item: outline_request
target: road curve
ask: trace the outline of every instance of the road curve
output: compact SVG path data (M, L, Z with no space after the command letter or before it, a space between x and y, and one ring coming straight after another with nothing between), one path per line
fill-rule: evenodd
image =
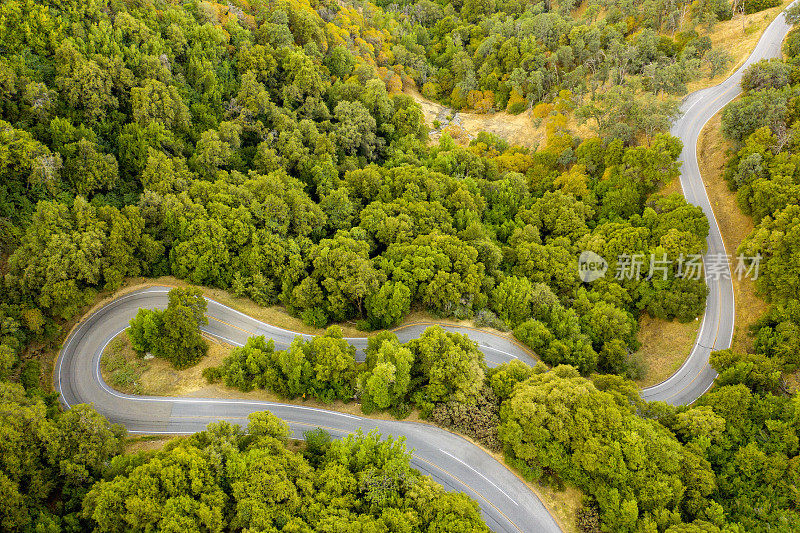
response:
M426 424L377 420L303 406L254 401L183 397L157 397L125 395L113 390L104 383L99 370L100 357L106 345L126 327L139 308L165 308L168 287L153 287L128 294L109 303L88 316L75 327L60 352L54 375L55 386L65 407L87 402L113 422L120 423L133 433L185 434L203 430L210 422L221 419L244 425L249 413L267 409L287 422L296 434L321 426L339 437L361 429L368 431L374 428L385 435L406 436L408 448L413 450L412 465L449 489L467 493L479 503L484 518L491 529L498 532L555 532L561 530L541 502L513 473L489 455L459 436ZM683 101L681 118L674 123L671 132L683 141L681 184L688 201L701 207L709 219L708 256L727 253L699 171L696 149L698 136L706 122L740 93L739 83L744 69L757 60L778 56L783 38L790 28L780 14L763 34L751 56L735 73L720 85L690 94ZM716 373L708 364L710 351L729 347L732 339L735 311L732 284L729 275L722 279L706 278L709 293L703 322L693 349L682 367L664 383L642 390L642 398L651 401L659 400L674 404L690 404L712 386ZM264 335L275 340L277 348L285 348L297 334L263 323L209 299L207 334L240 346L251 335ZM508 339L477 330L445 326L450 330L465 333L478 344L491 367L515 357L533 362L526 351ZM426 326L416 325L396 330L398 337L404 342L419 335ZM357 349L357 357L362 358L366 339L348 339Z
M707 194L698 165L697 143L700 132L708 121L741 93L740 81L745 70L752 64L760 60L779 56L783 39L791 27L785 20L783 14L779 14L764 32L750 56L732 75L719 85L691 93L682 101L680 118L673 123L671 133L683 141L683 149L681 155L681 185L687 201L702 208L709 221L708 251L704 259L706 263L718 261L719 257L730 254L735 256L736 250L726 251L722 236ZM692 403L711 387L718 373L709 365L710 352L730 348L733 336L735 317L735 301L729 265L722 276L705 274L708 291L707 302L702 324L691 352L679 370L664 382L642 390L642 398L649 401L664 401L671 404L680 405Z
M297 436L309 428L323 427L338 437L362 428L365 432L377 428L383 435L406 436L408 449L413 449L412 465L449 489L466 493L479 503L486 523L495 532L559 532L560 528L533 492L508 469L492 457L462 437L427 424L377 420L303 406L254 401L183 397L157 397L126 395L113 390L103 381L99 368L100 357L106 345L125 328L140 308L166 308L169 287L153 287L136 291L116 299L87 316L75 327L63 346L54 373L55 386L65 407L87 402L110 420L123 425L132 433L184 434L203 430L210 422L223 419L246 426L248 414L265 409L286 421ZM277 348L286 348L297 334L261 322L212 300L208 300L209 325L203 329L209 334L234 345L242 345L251 335L264 335L275 340ZM508 339L477 330L444 326L450 330L466 333L479 345L490 367L517 357L534 363L526 351ZM419 325L396 330L401 342L417 337L427 326ZM357 349L357 356L362 359L366 338L348 339Z

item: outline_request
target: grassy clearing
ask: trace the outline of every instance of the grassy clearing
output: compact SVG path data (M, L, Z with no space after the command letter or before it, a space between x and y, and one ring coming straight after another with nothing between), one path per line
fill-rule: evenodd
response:
M670 321L656 319L645 314L640 318L638 339L642 346L635 355L643 365L645 372L643 377L635 382L641 387L646 387L655 385L665 380L678 370L690 352L696 338L701 321L699 319L686 323L681 323L676 320Z
M751 233L754 227L752 219L741 211L736 201L736 193L730 190L723 177L724 166L727 159L727 152L732 146L721 136L721 111L709 121L701 132L698 140L697 149L699 156L699 164L708 195L723 238L727 253L735 257L738 247L747 235ZM736 350L744 352L752 349L752 340L749 335L749 327L768 310L768 304L757 295L754 282L746 278L739 280L734 277L733 283L736 305L736 316L733 346Z
M127 437L125 444L124 453L129 454L144 452L156 451L162 449L165 444L174 439L186 438L184 436L166 435L142 435L144 436Z
M176 371L168 361L158 358L145 359L137 354L132 348L126 331L119 334L106 348L101 359L101 370L103 379L112 387L124 393L161 396L177 396L191 394L203 388L206 382L201 373L206 367L219 365L226 356L230 354L232 347L208 338L209 352L196 366Z
M576 521L578 512L582 507L582 503L584 496L580 490L572 486L565 486L564 491L559 491L549 486L535 484L525 481L526 485L531 489L544 504L547 509L557 522L562 532L567 533L579 533ZM497 460L502 462L502 456Z
M106 348L101 358L100 367L104 381L119 391L130 394L144 394L141 384L142 374L147 366L147 362L134 353L127 338L127 334L123 332L114 339Z
M433 130L434 121L443 116L455 117L449 125L440 131L449 133L456 142L466 145L481 132L491 133L513 145L534 149L545 144L547 120L536 120L530 109L515 115L500 110L489 113L476 113L461 111L457 112L439 103L423 97L415 87L408 85L404 87L404 92L412 97L421 106L427 125ZM579 125L572 114L568 112L566 126L569 131L584 138L592 137L592 130L588 124ZM430 139L433 144L438 143L439 133L432 131Z

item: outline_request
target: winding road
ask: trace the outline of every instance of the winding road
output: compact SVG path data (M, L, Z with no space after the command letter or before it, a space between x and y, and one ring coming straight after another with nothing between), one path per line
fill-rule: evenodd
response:
M681 185L687 201L702 208L709 221L710 228L707 243L708 249L704 260L706 264L720 264L720 258L736 254L736 250L727 251L699 169L697 147L698 138L705 124L723 108L741 94L740 81L745 70L752 64L763 59L779 57L783 39L791 28L786 22L783 15L779 14L765 30L750 56L730 77L718 85L691 93L683 100L680 110L682 115L672 124L671 133L683 141L683 149L681 155ZM708 364L711 351L727 349L731 346L735 322L735 301L730 267L725 259L724 269L707 269L706 278L708 293L702 324L691 352L679 370L664 382L642 390L642 398L648 401L662 401L675 405L691 404L711 387L718 373Z
M287 422L296 435L317 427L323 427L336 436L344 436L361 428L366 432L376 428L382 435L405 436L408 448L413 450L412 465L449 489L466 493L478 502L488 526L498 532L542 532L560 531L558 525L532 491L509 470L491 456L462 437L427 424L377 420L303 406L244 400L226 400L206 398L134 396L120 393L110 388L102 379L99 367L100 358L106 345L124 329L140 308L166 308L169 287L153 287L136 291L118 298L92 313L76 326L62 348L54 373L55 386L65 407L87 402L111 421L122 424L132 433L184 434L203 430L210 422L222 419L245 426L250 413L266 409ZM243 345L251 335L263 335L274 340L277 348L286 348L297 334L261 322L212 300L208 300L209 325L203 328L206 333L233 345ZM468 334L479 346L490 366L518 357L534 362L524 350L508 339L476 330L446 326L450 330ZM402 342L419 336L426 326L415 325L395 330ZM357 357L363 358L366 338L347 339L357 348Z
M119 297L86 317L74 328L62 348L54 372L54 384L65 407L88 402L110 420L124 425L131 433L185 434L202 430L212 421L223 419L246 426L248 413L267 409L288 423L297 436L312 428L323 427L335 435L346 435L361 428L365 431L376 429L385 435L404 436L412 454L412 465L449 489L466 493L478 502L488 526L495 532L558 532L560 528L542 503L527 486L502 464L464 438L426 424L377 420L303 406L252 401L185 397L155 397L126 395L113 390L103 381L99 368L100 357L106 345L126 327L139 308L165 308L167 301L168 287L150 287ZM748 61L722 84L693 93L684 100L681 118L674 123L672 133L683 140L681 182L686 198L703 209L710 222L708 254L725 254L725 248L699 172L696 150L697 138L705 122L740 93L739 84L743 69L759 59L778 55L783 37L789 28L781 15L765 31ZM710 351L730 347L734 324L734 298L729 274L726 279L707 279L709 293L703 323L691 353L680 370L662 384L642 390L642 398L678 404L691 403L711 386L716 374L708 365ZM274 339L277 348L285 348L297 334L261 322L209 299L206 333L231 344L242 345L252 334ZM478 330L445 326L449 330L464 333L477 343L490 367L515 358L532 361L526 351L510 340ZM401 342L417 337L427 326L415 325L395 330ZM367 339L349 339L362 358Z

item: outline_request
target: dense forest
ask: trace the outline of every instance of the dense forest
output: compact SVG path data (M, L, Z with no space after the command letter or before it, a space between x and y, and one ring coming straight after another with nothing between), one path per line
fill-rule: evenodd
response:
M62 12L60 28L70 35L55 42L36 42L31 35L46 31L19 24L5 34L4 80L3 246L8 256L4 312L17 331L4 350L6 370L27 336L45 334L90 302L98 290L117 288L126 276L172 274L195 283L224 288L263 304L279 303L314 326L350 319L361 320L365 329L393 326L414 306L439 315L467 318L480 311L485 319L520 329L522 340L535 348L551 337L558 340L541 357L550 364L571 363L583 370L637 374L636 364L627 357L635 348L636 317L644 310L657 317L691 320L703 310L705 289L700 281L674 277L604 281L587 288L569 274L579 251L590 249L614 262L622 252L673 258L703 252L707 226L702 213L678 196L658 197L657 188L676 176L680 142L657 133L643 146L627 146L620 140L578 139L565 132L553 131L547 147L532 153L483 134L466 148L445 138L429 147L420 110L408 95L390 94L375 65L358 60L312 9L288 4L281 10L251 7L264 18L254 31L249 18L231 16L225 25L211 24L203 4L115 10L82 5ZM555 298L561 303L558 318L537 315L536 308ZM56 22L43 10L37 20L48 28Z
M366 412L386 410L402 418L411 410L502 452L529 479L580 488L587 497L580 518L584 531L750 531L798 529L798 402L784 391L781 375L798 366L798 181L794 154L800 39L795 31L785 44L788 61L757 64L745 76L746 95L725 111L723 130L738 146L727 173L743 208L759 225L741 251L766 258L759 287L774 306L758 325L754 354L716 352L711 363L722 373L716 387L690 408L642 403L632 382L644 369L635 356L639 316L692 321L704 311L706 286L669 266L665 276L617 277L622 255L642 254L644 274L661 261L704 253L709 226L702 211L660 188L678 176L681 142L665 133L678 96L694 76L716 76L727 69L727 52L712 48L705 32L738 9L753 10L776 5L768 0L731 5L726 2L610 1L560 4L494 1L377 3L244 0L227 3L119 0L63 1L8 0L0 9L0 377L22 384L0 383L0 519L7 530L131 530L158 523L160 528L309 530L344 521L387 531L403 522L425 531L484 530L476 505L463 496L450 494L410 469L403 445L368 434L328 443L322 434L311 435L302 455L288 450L286 427L271 417L252 419L247 433L222 424L156 452L123 455L124 433L85 406L61 413L38 361L101 291L114 291L129 277L170 275L282 308L314 327L352 321L365 331L392 327L414 309L510 331L546 364L531 368L517 361L491 370L469 339L434 328L405 345L386 332L372 337L366 363L358 365L335 324L322 336L279 352L264 338L254 338L206 376L244 390L267 388L289 398L309 394L325 401L357 399ZM533 151L484 133L464 147L446 134L432 144L419 106L409 94L415 89L454 108L519 111L569 95L575 114L596 126L597 137L581 139L560 126L548 128L546 143ZM191 292L177 295L167 311L140 313L132 330L137 348L167 358L180 368L192 364L206 351L202 337L187 333L202 320L203 300ZM577 277L577 257L587 249L609 260L611 274L588 285ZM136 496L135 510L120 503Z
M383 439L376 433L352 435L336 442L320 430L306 434L307 443L302 454L288 449L290 431L284 422L264 411L250 416L246 431L222 421L188 438L171 440L161 450L122 454L124 429L111 425L88 406L78 406L62 414L48 412L40 399L30 397L18 384L0 383L2 443L0 470L0 515L4 531L305 531L332 530L353 524L372 531L397 531L400 523L419 531L487 531L476 504L463 494L448 492L409 466L410 457L401 440Z

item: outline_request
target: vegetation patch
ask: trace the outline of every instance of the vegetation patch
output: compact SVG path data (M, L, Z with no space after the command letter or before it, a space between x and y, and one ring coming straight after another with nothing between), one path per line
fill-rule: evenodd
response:
M638 339L641 344L640 349L634 354L633 359L642 375L634 381L641 387L647 387L655 385L667 379L680 368L693 348L702 319L682 323L676 320L668 321L644 315L640 318Z
M145 358L134 350L126 332L121 332L106 348L101 359L101 371L104 382L123 393L160 396L174 396L195 394L207 385L201 373L208 367L219 364L231 351L232 347L211 338L205 338L209 346L208 354L197 365L181 370L176 369L166 360L153 357Z
M104 381L117 390L131 394L147 394L141 382L142 373L148 366L145 360L132 349L127 334L123 332L111 341L101 357L100 365Z
M323 334L278 351L261 337L236 350L206 354L200 291L178 288L164 312L143 311L132 323L131 350L155 355L148 369L116 343L104 357L108 378L136 391L184 391L264 399L281 398L384 416L432 419L496 450L535 486L572 487L587 497L570 522L609 531L799 531L797 399L789 397L783 377L800 366L799 249L799 35L794 30L785 43L786 60L755 64L743 79L744 96L724 111L720 127L733 149L722 173L755 226L737 249L764 262L755 290L771 303L768 314L754 322L752 350L714 352L710 363L721 373L715 387L689 407L643 403L635 383L642 317L693 324L704 311L705 285L673 268L679 257L703 253L709 226L704 213L664 184L676 183L681 142L667 134L678 101L700 77L714 79L730 68L734 34L712 38L716 21L775 5L775 0L674 3L413 1L404 3L244 0L217 2L7 0L0 4L0 404L0 521L4 530L207 530L389 529L398 522L419 530L484 531L477 505L463 495L451 494L410 469L403 446L360 434L333 443L324 432L310 433L300 455L288 447L286 426L266 414L252 416L249 435L225 423L152 451L123 454L124 432L84 405L62 413L57 397L41 388L49 366L37 354L99 296L117 291L127 279L175 278L233 294L267 322ZM405 345L387 333L371 335L367 363L358 365L338 323L362 331L393 328L413 312L510 331L552 368L512 362L490 371L473 343L435 327ZM530 122L529 141L469 130L494 111L500 120ZM415 87L440 104L438 138L432 141L422 108L403 90ZM579 276L578 259L585 251L605 258L607 274L591 282ZM661 279L644 275L658 258L671 264ZM758 26L744 24L739 35L755 40Z

